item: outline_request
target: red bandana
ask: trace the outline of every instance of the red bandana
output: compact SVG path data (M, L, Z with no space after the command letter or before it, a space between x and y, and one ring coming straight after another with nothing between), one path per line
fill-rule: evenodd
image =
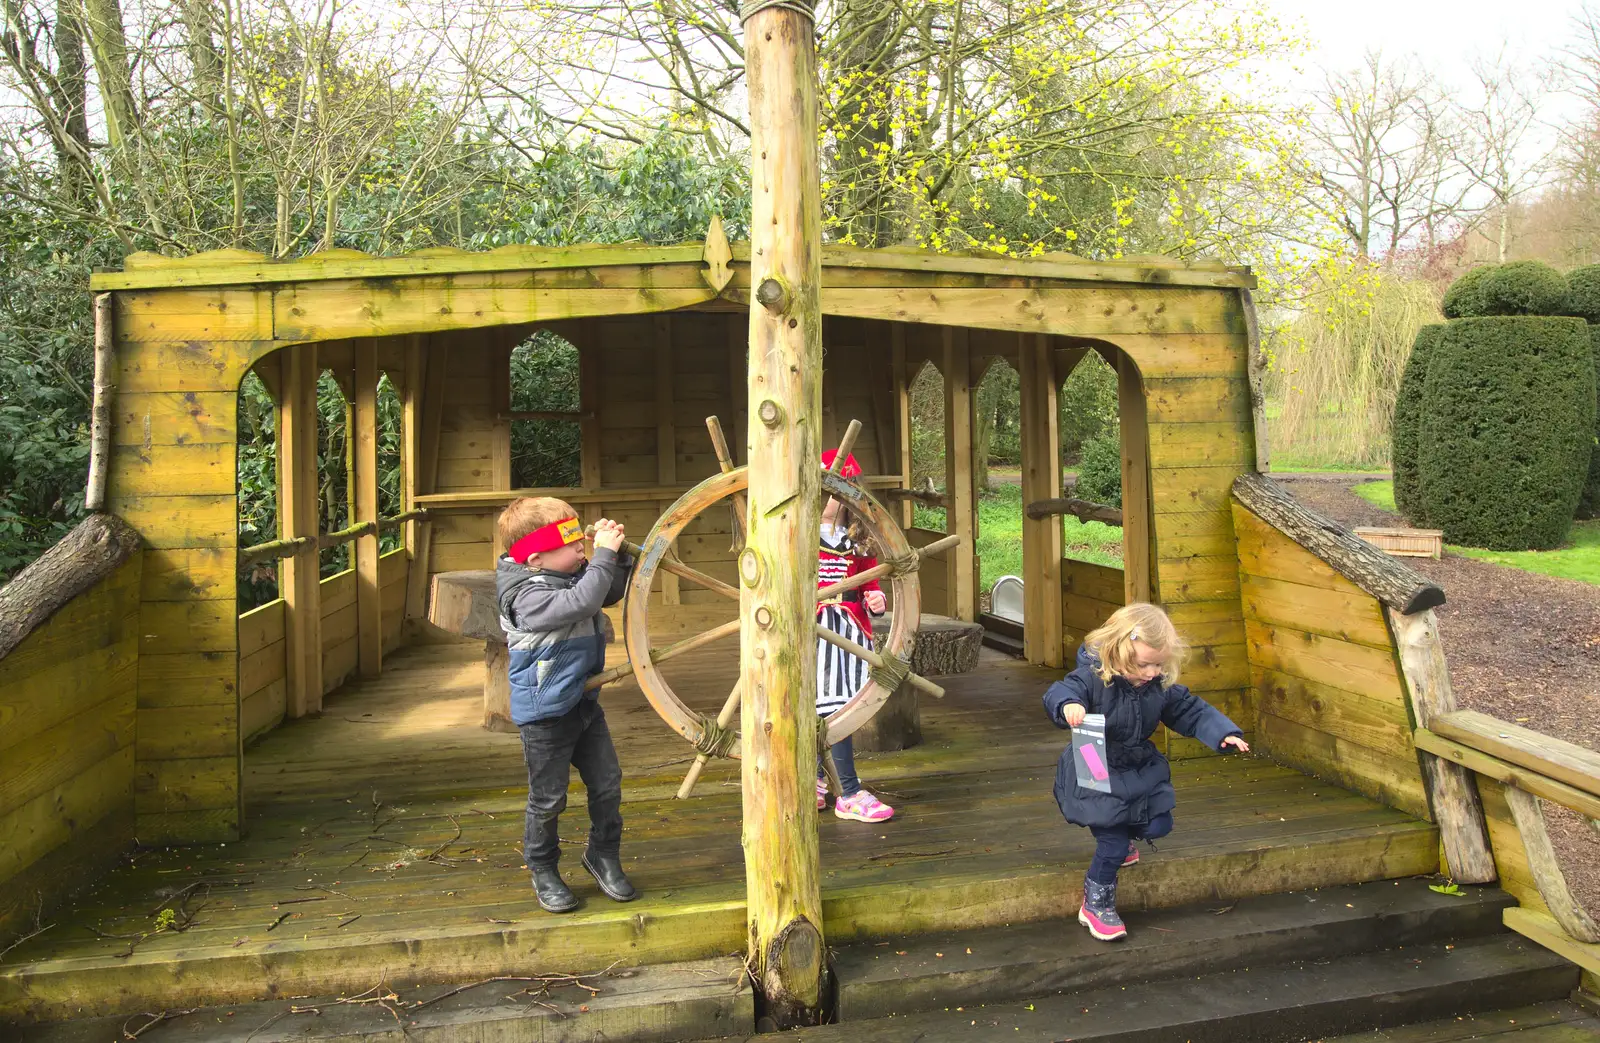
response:
M525 564L530 556L535 553L554 550L585 539L582 527L577 517L569 517L544 526L529 533L515 542L508 550L508 555L518 564Z
M849 479L861 476L863 472L852 453L847 454L837 473L842 477ZM831 449L821 453L821 462L824 470L832 465L837 455L837 449Z

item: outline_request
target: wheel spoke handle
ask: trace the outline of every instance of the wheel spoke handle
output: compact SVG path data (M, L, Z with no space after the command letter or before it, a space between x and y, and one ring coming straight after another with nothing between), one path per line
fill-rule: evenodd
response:
M873 668L881 669L884 665L884 660L879 654L833 632L820 624L816 624L816 632L820 638L865 661ZM945 694L944 689L936 684L916 674L907 672L906 679L912 686L937 698L943 698Z
M695 760L688 771L676 795L678 799L687 799L691 794L705 765L710 758L704 753L697 753ZM739 707L741 699L741 682L736 682L717 718L717 725L724 729L728 728Z
M871 581L891 574L895 567L894 562L885 562L826 587L818 590L818 600L826 600L846 591L854 589ZM952 534L915 551L919 558L925 558L957 544L961 538L959 534Z
M679 641L660 649L650 649L650 662L658 664L731 635L739 633L740 620L734 619L704 632ZM584 691L592 690L633 674L635 670L633 663L620 664L592 677L585 683Z

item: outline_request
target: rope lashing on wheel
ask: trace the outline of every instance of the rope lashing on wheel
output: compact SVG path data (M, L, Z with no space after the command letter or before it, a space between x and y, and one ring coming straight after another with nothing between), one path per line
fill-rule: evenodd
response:
M890 574L894 576L901 576L919 572L922 561L922 554L916 550L908 554L880 559L880 563L888 564L890 568Z
M732 749L739 739L737 728L724 728L715 719L701 715L700 720L701 729L700 738L693 744L696 751L709 757L730 758Z
M910 672L910 664L908 660L893 656L881 656L878 663L869 669L870 678L880 684L886 691L893 692L903 683Z
M779 8L795 12L815 23L814 5L804 0L748 0L740 5L740 16L741 24L745 23L756 14L770 8Z

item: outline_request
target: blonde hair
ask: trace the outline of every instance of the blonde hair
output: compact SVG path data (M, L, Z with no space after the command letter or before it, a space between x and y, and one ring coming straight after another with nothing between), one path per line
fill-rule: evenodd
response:
M577 516L577 512L566 502L552 497L523 497L512 501L500 514L497 521L497 535L502 546L509 549L517 540L538 529L557 521Z
M1116 673L1131 677L1137 664L1133 643L1136 639L1148 645L1162 657L1161 686L1166 689L1176 683L1187 647L1168 616L1160 607L1146 603L1131 603L1117 610L1102 625L1085 636L1083 644L1100 659L1096 672L1102 681L1109 684Z

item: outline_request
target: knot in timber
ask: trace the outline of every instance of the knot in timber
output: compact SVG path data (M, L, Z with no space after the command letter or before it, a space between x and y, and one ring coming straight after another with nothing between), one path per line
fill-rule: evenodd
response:
M787 311L792 299L792 295L782 281L769 275L761 281L756 291L756 300L771 313L775 315L781 315Z
M761 606L756 609L755 616L755 621L762 629L766 629L771 626L773 619L770 609L765 606Z
M775 401L766 398L760 405L758 409L758 415L764 424L770 427L776 427L782 419L782 410Z
M748 548L739 555L739 569L740 575L746 586L754 587L759 583L761 576L761 566L759 555L752 549Z

